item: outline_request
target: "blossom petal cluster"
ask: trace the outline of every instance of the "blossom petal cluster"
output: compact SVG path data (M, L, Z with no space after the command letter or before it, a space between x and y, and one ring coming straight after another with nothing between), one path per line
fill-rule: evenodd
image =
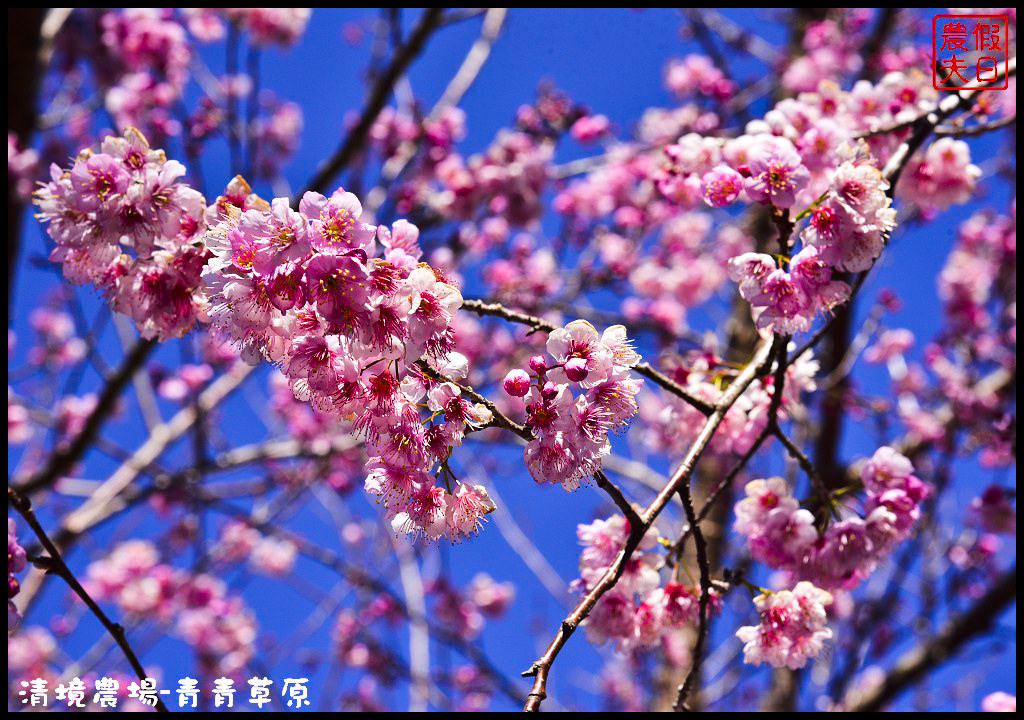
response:
M144 540L131 540L118 545L105 557L88 565L84 586L95 600L114 602L122 613L175 626L177 633L195 649L200 658L213 672L233 674L243 670L255 654L256 622L253 614L240 597L229 595L224 581L207 574L191 574L161 562L159 552L153 544Z
M816 657L824 647L824 643L832 637L832 631L827 626L826 606L831 604L833 599L831 594L806 581L796 583L794 589L760 594L753 600L760 617L759 625L743 626L736 631L736 635L744 644L744 663L758 665L766 663L776 668L786 667L792 670L803 668L809 659Z
M865 271L873 264L896 224L889 183L879 169L891 158L905 132L876 132L881 128L906 124L936 106L938 96L921 75L891 72L878 83L859 82L849 92L825 82L780 103L762 119L749 122L742 136L726 140L707 136L707 132L669 133L658 161L622 146L610 154L610 165L572 184L560 194L554 206L583 227L607 215L616 233L652 232L701 203L717 208L739 202L763 204L787 236L796 230L796 238L782 237L784 257L750 253L736 255L728 270L753 308L760 328L787 334L807 331L817 317L847 300L850 288L836 273ZM943 137L916 156L901 179L899 192L928 213L971 198L980 174L964 142ZM830 52L835 44L829 43L817 49ZM800 246L790 251L791 242L799 237ZM681 297L683 306L695 304Z
M837 168L824 200L813 209L809 223L801 235L805 244L818 249L821 260L829 266L846 272L859 272L869 269L882 250L886 241L896 224L895 213L888 195L889 183L874 165L864 162L858 163L846 161Z
M835 271L857 272L869 269L882 250L886 239L895 225L895 214L887 193L889 185L877 168L870 164L846 161L835 170L829 188L811 212L809 224L801 234L804 247L788 261L788 269L779 266L771 255L760 253L746 253L733 258L729 264L729 276L739 284L740 294L750 302L759 328L789 334L808 331L819 314L826 313L849 298L850 287L844 282L832 278Z
M260 46L274 44L285 46L293 45L303 34L311 16L311 8L185 8L183 11L190 31L200 40L207 42L221 39L226 35L225 20L236 25L249 34L250 40L254 45Z
M937 140L909 165L906 171L913 180L906 184L902 196L918 205L928 215L947 210L952 204L962 204L970 200L974 193L976 185L982 174L980 167L971 163L970 150L966 142L946 137Z
M490 410L469 398L457 382L469 371L465 357L454 351L451 322L462 303L461 293L441 272L420 261L419 229L402 219L387 229L362 222L362 206L356 196L340 189L330 197L307 191L296 212L283 197L268 204L251 195L239 203L223 202L205 238L212 257L203 274L213 324L240 347L249 361L265 358L280 367L296 397L324 412L351 422L354 431L368 439L369 455L365 490L385 506L394 531L435 540L444 537L456 540L476 532L493 506L483 486L459 483L452 488L447 460L468 429L480 428L491 422ZM444 485L434 484L443 475Z
M909 459L888 446L879 448L862 466L861 477L866 495L864 516L852 515L831 523L822 532L816 523L814 515L793 497L786 482L780 477L753 480L746 485L745 497L735 505L736 530L748 539L753 557L771 567L787 570L799 578L809 580L819 587L851 589L860 583L894 547L909 537L921 513L921 503L930 495L930 487L914 475L914 469Z
M698 622L701 588L670 581L663 585L657 568L662 562L658 552L660 533L653 525L641 540L617 583L602 596L584 623L589 638L596 643L613 642L618 650L625 652L636 648L656 646L664 640L671 630ZM590 524L580 524L577 528L577 536L582 549L580 560L580 577L573 586L584 593L589 592L605 575L629 536L629 523L623 516L614 516L605 520L599 518ZM709 599L709 612L721 607L721 596L712 588Z
M630 369L641 361L627 337L625 327L618 325L610 327L601 334L586 320L577 320L551 332L545 347L553 362L541 355L534 356L529 363L532 376L520 369L511 370L504 382L505 391L516 397L523 397L526 404L527 426L534 436L525 449L524 456L532 477L538 483L560 484L568 491L577 490L581 481L601 468L601 459L610 452L609 433L629 422L637 411L636 396L643 384L642 380L633 378Z
M103 104L117 122L118 127L144 127L157 138L180 135L182 128L175 115L175 104L180 103L188 82L193 55L185 29L169 8L127 8L105 12L100 20L99 42L104 56L100 64L102 76L101 81L106 85ZM88 47L88 38L82 44Z
M730 407L717 431L709 441L708 452L725 460L747 452L766 428L774 390L773 373L764 378L755 379ZM685 400L671 393L662 393L657 397L642 397L640 411L648 436L648 445L654 450L681 457L697 437L704 419L702 412ZM718 404L726 390L723 385L735 372L735 368L709 349L680 355L664 354L658 363L662 370L692 396L712 405ZM811 352L803 354L788 365L778 410L779 420L786 420L799 411L802 394L816 390L815 378L820 365Z
M16 525L13 519L8 518L8 573L9 577L8 588L8 630L12 630L20 623L21 615L12 600L20 593L20 584L15 574L23 571L26 567L26 554L24 549L18 542Z
M851 288L844 282L832 280L832 268L821 259L820 253L814 246L807 246L791 258L788 271L778 266L771 256L759 253L747 253L732 259L729 264L730 277L739 283L740 294L751 303L757 327L787 335L808 331L818 314L828 312L848 299Z
M37 191L34 198L51 239L56 243L49 259L62 264L65 278L75 284L93 284L110 302L114 310L132 317L143 337L165 340L183 335L197 322L206 318L206 298L200 287L200 273L208 256L202 241L206 204L202 194L180 181L186 170L179 162L167 159L161 150L153 150L140 132L130 127L121 137L106 137L98 153L85 149L67 170L51 164L51 180Z

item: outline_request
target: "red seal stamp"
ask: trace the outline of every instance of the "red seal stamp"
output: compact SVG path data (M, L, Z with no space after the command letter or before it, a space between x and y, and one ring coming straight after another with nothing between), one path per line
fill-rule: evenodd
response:
M933 20L933 53L932 71L934 88L941 90L981 89L1006 89L1008 84L1009 58L1008 54L1009 24L1007 15L972 15L936 15Z

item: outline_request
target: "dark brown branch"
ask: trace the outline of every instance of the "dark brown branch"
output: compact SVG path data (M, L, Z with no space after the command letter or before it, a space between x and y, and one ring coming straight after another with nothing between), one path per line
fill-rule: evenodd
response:
M1003 611L1016 601L1016 572L1014 564L970 609L955 618L935 637L905 654L885 676L885 680L875 689L860 697L847 710L853 712L871 712L880 710L932 670L949 660L971 639L988 631Z
M7 47L8 69L8 131L16 135L20 150L28 147L37 125L37 97L43 72L42 60L40 51L43 45L43 25L47 8L8 8L8 42ZM16 183L8 183L8 323L10 327L15 285L15 275L19 257L23 211L23 199L17 194Z
M150 354L157 344L155 340L140 339L124 358L120 367L106 382L95 407L86 420L82 429L71 441L68 445L57 449L51 454L45 466L24 482L17 486L19 493L31 494L50 486L70 470L82 457L96 438L103 424L112 413L116 403L122 392L136 372L141 368Z
M597 485L607 493L626 518L631 528L642 523L640 516L635 509L628 501L622 492L605 474L602 470L598 470L593 474Z
M711 589L711 571L708 555L707 542L697 520L689 485L689 483L681 483L679 493L689 526L694 538L700 577L701 594L699 601L699 610L697 636L691 656L691 665L683 682L679 687L674 710L679 711L688 710L687 700L697 680L704 657L704 648L708 632L708 607Z
M823 501L827 501L829 493L829 489L826 485L809 458L780 428L776 427L773 432L774 436L779 439L789 455L798 462L801 468L812 484L818 491Z
M87 592L68 567L57 547L42 527L34 513L30 499L9 486L8 491L8 502L23 518L36 535L49 556L36 562L45 562L47 571L61 577L96 617L121 649L140 681L145 681L147 675L137 656L128 643L124 628L119 624L112 621ZM161 712L168 712L167 708L158 696L156 709Z

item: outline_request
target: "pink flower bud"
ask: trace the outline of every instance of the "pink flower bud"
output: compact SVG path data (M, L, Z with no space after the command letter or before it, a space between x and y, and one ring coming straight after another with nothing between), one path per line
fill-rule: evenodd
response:
M506 376L503 381L503 387L506 393L514 397L523 397L529 392L530 384L530 377L526 372L520 369L512 369Z
M529 362L529 366L532 371L539 373L544 372L548 368L545 358L541 355L534 355Z
M564 369L567 377L574 382L581 382L586 379L589 373L587 366L586 360L579 358L572 358L566 362Z

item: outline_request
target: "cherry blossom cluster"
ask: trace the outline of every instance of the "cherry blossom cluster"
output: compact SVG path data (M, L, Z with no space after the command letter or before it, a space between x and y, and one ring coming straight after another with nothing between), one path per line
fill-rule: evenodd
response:
M472 580L469 586L462 593L441 577L427 588L436 599L434 616L458 636L467 641L475 639L481 632L487 618L498 618L504 613L515 597L515 589L511 583L498 583L486 573L478 573Z
M108 556L89 565L84 584L91 596L98 601L113 601L122 613L167 624L173 622L180 637L195 649L202 663L215 672L233 674L243 669L255 653L256 625L254 617L240 597L228 595L224 581L207 574L191 574L162 563L156 547L148 541L132 540L116 546Z
M611 126L611 122L608 117L602 114L588 114L582 116L574 122L570 128L570 135L579 142L585 144L595 142L608 134Z
M8 635L8 672L15 680L28 680L36 677L51 680L54 685L59 675L53 665L58 657L58 643L49 629L36 625L19 627L17 632Z
M207 383L212 379L214 372L212 366L206 363L200 364L184 364L172 373L168 373L161 368L152 368L150 374L158 394L165 399L175 402L188 402L194 399Z
M32 437L33 427L28 409L17 397L13 390L9 386L8 391L8 438L9 446L24 444Z
M39 154L35 149L22 147L17 136L12 132L8 132L8 184L22 201L27 201L31 197L34 187L34 181L38 170Z
M766 428L774 390L774 371L750 384L729 409L718 429L709 442L708 453L725 458L747 452ZM697 437L704 418L702 412L685 400L671 393L649 394L641 398L640 409L649 448L681 457ZM719 402L736 370L735 366L721 359L712 347L684 355L666 354L659 359L659 367L693 397L712 405ZM802 394L816 390L815 377L820 366L810 352L801 355L787 366L784 385L777 412L780 420L791 418L800 412Z
M1016 712L1016 696L1001 691L989 694L982 700L981 707L982 712Z
M55 47L59 58L53 64L66 69L69 80L62 85L53 103L61 115L66 135L52 137L42 150L44 159L64 157L70 147L84 147L94 142L92 105L99 96L115 128L138 127L158 145L183 134L189 154L199 156L207 139L227 131L231 100L257 92L258 73L225 75L200 83L201 94L194 108L186 107L196 56L193 39L206 42L225 38L225 20L246 33L250 51L269 45L292 46L304 32L310 16L309 8L190 8L180 9L129 8L125 9L76 9L61 28ZM293 153L301 126L301 114L294 104L275 101L270 94L259 94L258 114L245 130L253 142L251 162L259 177L275 177L284 160ZM28 149L19 153L9 137L9 178L31 191L35 151Z
M933 215L940 211L944 211L954 204L964 204L973 196L976 183L982 173L981 169L971 162L969 146L963 141L945 137L937 140L909 164L906 171L911 181L901 186L903 198L916 204L926 215Z
M622 303L633 318L649 318L678 331L686 330L685 309L703 303L721 284L721 264L733 257L727 268L756 314L759 327L788 334L806 331L818 316L829 312L847 299L850 289L838 272L859 272L870 268L896 224L889 184L880 169L909 134L912 121L936 107L938 96L926 77L916 72L890 72L877 83L862 81L846 92L823 77L848 71L845 59L857 41L833 42L851 32L863 34L863 17L851 12L848 17L815 25L806 38L815 48L816 79L796 97L781 101L762 118L748 123L745 134L728 140L709 136L716 120L701 117L694 104L657 115L658 131L639 129L640 141L658 145L654 150L641 144L611 146L604 164L571 183L555 197L554 206L582 236L592 228L609 274L595 278L609 283L618 273L629 272L636 297ZM767 205L784 237L783 255L749 253L749 240L734 242L732 253L715 252L719 267L698 269L693 262L672 263L678 251L656 258L662 247L671 248L674 225L703 204L716 209L737 202ZM946 137L921 150L901 177L898 193L929 214L972 196L979 174L964 142ZM654 253L644 251L645 239L654 237ZM710 266L710 254L694 252ZM792 230L801 243L790 248ZM717 233L729 242L735 234ZM693 94L696 88L682 87L684 93ZM674 272L657 272L666 265Z
M309 191L295 212L282 197L268 205L251 194L238 204L220 203L219 218L205 235L212 257L204 272L212 323L239 345L250 362L263 357L281 367L298 399L307 400L320 410L351 421L354 431L368 438L370 453L365 490L384 504L395 532L456 540L477 531L492 506L484 487L459 483L453 490L448 458L467 430L487 426L492 415L484 405L471 401L456 382L468 373L466 357L454 351L450 325L463 297L441 272L419 261L418 228L404 220L380 228L361 222L362 207L355 195L339 190L329 198ZM445 485L435 485L434 469Z
M18 543L17 534L17 528L14 520L9 518L8 523L8 571L9 576L8 589L8 628L10 632L20 623L21 615L12 600L20 593L20 583L14 574L21 573L26 567L26 554L24 548Z
M70 441L82 431L88 418L93 412L98 401L97 397L93 392L80 396L69 395L62 398L58 403L54 427L58 440L58 444L62 445Z
M748 539L753 557L771 567L787 570L800 579L806 579L821 587L851 589L859 584L894 547L909 537L920 515L920 505L931 492L930 487L914 475L914 467L906 457L887 446L879 448L871 458L863 464L860 475L866 495L864 517L853 515L829 524L823 531L819 530L812 512L801 507L782 478L757 479L746 484L745 497L735 505L736 530Z
M788 271L778 267L772 256L756 253L747 253L732 259L729 265L730 277L739 283L740 293L752 306L756 324L759 328L787 335L791 335L809 330L818 314L829 311L847 300L851 290L845 282L831 280L832 270L821 258L818 249L807 245L790 259Z
M505 257L496 258L484 267L483 279L490 289L490 295L500 302L514 307L533 308L543 304L542 299L554 296L563 283L556 258L549 248L539 245L533 236L522 233L511 239L504 247ZM496 244L503 240L502 235L507 233L507 223L503 234L485 223L480 232L466 231L462 237L474 249L485 250L486 246Z
M824 643L832 637L832 631L827 626L827 606L833 602L832 594L806 581L801 581L791 590L762 593L753 599L761 620L757 626L743 626L736 631L736 635L744 645L744 663L758 665L766 663L776 668L786 667L792 670L803 668L809 659L816 657L824 647Z
M630 233L602 233L599 242L601 258L612 273L627 273L634 297L627 298L622 305L623 313L633 321L648 320L680 335L687 329L687 310L702 305L713 297L725 284L727 276L724 267L728 259L749 248L749 239L743 234L738 235L728 232L712 233L711 217L708 213L688 211L666 221L654 246L641 251L629 237Z
M648 177L655 172L656 161L651 154L639 154L624 146L614 146L609 152L610 162L575 180L557 194L552 202L553 209L568 218L572 226L582 232L598 219L608 215L624 228L637 228L639 219L644 221L643 229L653 222L669 217L670 210Z
M374 146L386 161L398 159L418 138L426 151L417 154L394 193L396 211L409 216L418 211L450 221L465 222L463 232L475 235L482 224L498 222L524 227L539 219L544 209L543 194L549 183L554 151L553 137L566 131L578 115L568 104L568 99L556 92L543 92L535 105L519 108L516 129L502 130L486 151L466 158L454 146L466 135L465 114L457 108L446 108L422 121L416 121L408 112L387 108L379 115L370 132Z
M962 572L955 585L960 592L969 597L976 597L985 592L989 578L1000 571L1000 552L1004 544L1003 535L1013 539L1016 534L1015 490L993 483L970 502L966 512L966 530L962 532L948 552L949 561Z
M293 45L304 33L311 15L311 8L184 8L183 10L189 30L199 40L207 42L223 39L226 35L225 20L236 25L248 34L250 42L259 46L273 44L285 46Z
M690 54L681 59L672 59L665 70L665 86L681 99L696 94L719 99L727 99L735 92L734 84L728 79L723 71L715 65L712 59L704 55Z
M490 709L491 700L494 693L493 683L489 677L474 665L460 665L454 669L453 680L455 688L461 696L453 709L457 712L482 712Z
M547 184L550 164L553 156L553 145L548 141L522 131L502 131L488 150L467 160L453 153L436 165L435 172L444 189L434 204L435 210L447 217L470 219L481 211L490 216L502 216L513 224L522 226L539 218L543 211L542 194Z
M602 596L584 624L589 638L600 645L611 640L623 653L638 648L656 646L666 641L671 630L687 625L695 626L699 619L700 588L671 581L662 586L658 568L663 561L657 552L651 552L659 547L660 532L653 525L644 536L615 586ZM598 519L589 525L581 524L577 526L577 536L583 548L580 559L580 578L573 583L573 587L583 593L589 592L603 577L626 542L629 532L629 523L623 516L614 516L606 520ZM721 607L721 597L713 588L709 598L709 613Z
M107 297L114 309L133 318L143 337L165 340L185 334L197 320L205 319L207 302L200 287L200 273L208 255L202 242L206 207L203 195L179 181L186 169L177 161L167 159L162 151L151 149L143 135L132 127L121 137L106 137L98 154L85 149L68 170L51 165L51 180L34 194L40 218L48 223L47 232L56 244L49 259L62 264L65 278L76 284L93 284Z
M383 109L374 122L370 131L370 137L374 146L383 157L390 159L395 156L410 143L422 139L425 148L423 158L426 167L433 167L453 153L455 144L465 138L466 132L466 124L465 112L460 108L448 106L442 109L436 115L423 119L419 124L411 114L388 107Z
M30 348L28 355L29 362L56 370L74 365L85 357L87 350L85 341L77 336L73 319L66 313L44 307L33 309L29 319L33 328L38 334L39 343Z
M1015 492L999 485L991 485L978 497L971 502L969 509L972 521L987 533L1015 535L1016 517L1014 502Z
M100 20L101 31L100 40L106 54L98 66L106 86L105 105L120 127L143 127L161 137L178 135L182 128L173 113L173 105L180 100L189 77L192 54L185 29L170 9L129 8L104 13Z
M948 327L931 343L923 346L923 363L909 357L915 338L906 330L885 330L864 355L869 362L885 362L899 399L897 411L904 426L919 437L942 444L948 441L948 423L942 416L941 407L951 408L958 422L958 429L969 433L969 445L982 448L978 459L983 467L1006 467L1015 463L1012 399L990 380L994 375L1016 373L1016 247L1015 204L1011 204L1010 214L976 213L960 224L958 239L938 276L938 290Z
M945 305L945 313L952 326L951 331L953 338L969 338L976 351L984 356L999 360L995 353L1001 343L1015 348L1015 309L1016 219L1014 202L1009 215L974 214L961 224L957 243L939 274L938 283L939 294Z
M219 560L230 562L248 561L249 567L254 573L274 577L283 577L291 573L298 555L298 550L294 542L288 539L269 535L264 536L256 529L241 521L234 521L226 524L222 529L219 540L214 551L214 556Z
M633 377L630 371L640 360L627 337L625 327L617 325L610 327L601 334L586 320L577 320L553 331L548 338L545 350L555 361L550 363L542 354L531 357L529 364L530 374L520 368L510 371L503 382L504 389L511 396L525 398L527 418L526 426L534 435L524 450L525 461L534 480L539 483L561 484L568 491L578 489L581 481L600 469L602 458L610 452L609 433L629 422L637 411L636 396L644 382ZM573 396L573 386L580 392Z
M834 269L855 272L869 269L882 250L886 239L895 225L895 214L887 193L889 185L877 168L870 164L846 161L836 169L828 189L811 211L809 224L800 236L805 246L788 261L788 270L779 267L772 256L762 253L744 253L729 262L729 276L738 283L741 295L751 303L758 327L788 334L808 331L817 316L848 300L850 289L845 282L831 279ZM798 154L789 142L777 139L753 149L749 165L751 176L745 183L746 192L762 200L770 197L774 206L791 207L795 191L811 176L803 168L802 181L777 179L796 174L795 168L802 168Z
M352 436L350 427L343 423L339 424L337 416L320 410L306 401L298 400L290 387L288 378L276 371L270 379L270 408L274 416L288 436L321 453L331 452L331 462L326 468L316 457L283 467L273 462L269 462L270 478L283 486L296 486L316 481L323 482L340 494L347 494L354 489L354 479L358 478L365 466L366 456L364 449Z
M866 31L870 30L870 9L859 8L855 9L837 9L836 17L809 23L801 38L805 52L794 57L782 74L782 84L790 90L798 92L815 91L823 81L836 80L846 74L859 70L863 62L859 50L864 46Z
M340 662L346 667L359 669L365 672L367 680L376 680L387 687L395 683L401 671L399 660L376 639L381 635L371 630L375 623L384 623L386 627L391 628L401 620L401 614L394 600L385 594L375 597L363 607L354 609L346 608L339 613L332 632L335 652Z

